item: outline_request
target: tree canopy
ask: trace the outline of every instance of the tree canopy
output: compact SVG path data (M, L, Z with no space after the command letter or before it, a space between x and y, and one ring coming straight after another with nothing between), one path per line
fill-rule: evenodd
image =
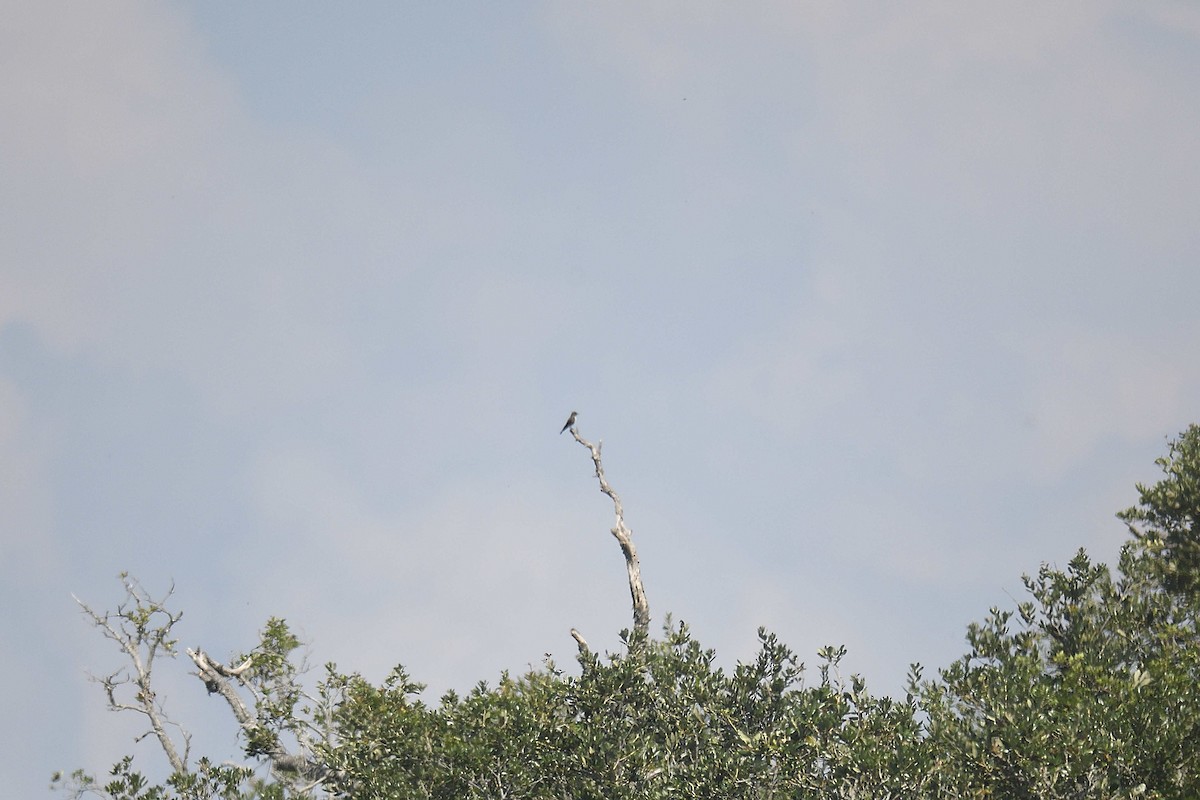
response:
M294 654L300 643L283 620L270 619L255 647L222 663L202 651L186 650L205 688L229 705L247 760L246 765L217 765L178 746L151 682L155 656L178 654L172 630L180 616L125 575L126 600L113 612L84 611L131 658L128 672L101 680L113 708L144 714L168 757L170 776L155 785L124 758L101 780L81 771L54 780L63 791L127 800L329 797L376 798L1042 798L1178 798L1200 796L1200 638L1197 634L1197 586L1200 582L1200 429L1193 424L1169 445L1160 482L1139 488L1140 504L1119 514L1132 531L1114 569L1079 551L1064 569L1046 565L1023 581L1028 594L1012 608L996 608L966 632L967 653L931 678L914 664L905 698L872 695L861 676L841 674L844 647L821 648L813 671L771 633L760 629L757 658L724 670L683 624L667 620L657 637L644 628L650 614L619 500L603 476L599 448L589 444L602 490L614 500L617 538L629 564L634 624L618 653L596 654L576 631L578 668L567 672L553 663L427 704L419 684L400 666L378 685L328 664L316 686L303 687Z

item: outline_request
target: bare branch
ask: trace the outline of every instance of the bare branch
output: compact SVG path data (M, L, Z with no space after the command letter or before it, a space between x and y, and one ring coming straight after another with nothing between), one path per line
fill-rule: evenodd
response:
M590 649L588 644L580 632L576 628L571 628L570 633L572 637L577 643L580 655L585 657L590 654Z
M228 669L211 659L201 650L193 650L187 647L186 652L198 669L198 674L210 694L220 694L228 703L236 720L241 727L248 730L257 727L257 722L244 703L227 679Z
M243 663L237 667L227 669L226 672L229 676L235 677L239 677L252 665L253 657L247 657Z
M147 717L151 728L138 739L152 734L157 738L174 772L183 773L188 771L190 736L181 726L168 718L152 687L152 672L154 661L160 651L171 657L175 657L175 640L170 638L172 628L182 618L182 612L172 614L164 607L174 590L173 585L159 601L151 598L137 582L122 573L121 578L126 590L126 598L114 612L98 613L76 596L71 595L84 612L106 637L117 643L129 660L133 673L122 669L103 679L92 678L103 685L111 710L134 711ZM117 691L126 683L135 687L133 702L118 700ZM167 725L179 729L183 739L184 749L181 757L175 742L167 732Z
M225 699L238 723L248 738L260 729L260 723L247 707L229 680L234 677L245 686L249 687L242 675L250 667L252 659L248 658L236 668L229 668L208 656L203 650L187 648L186 652L197 668L199 677L210 694L218 694ZM326 772L324 768L301 755L291 754L276 737L274 745L266 752L273 773L282 780L292 782L297 778L310 782L309 789L326 779Z
M632 537L632 532L624 521L622 504L619 497L606 480L601 459L602 441L594 445L581 437L576 426L571 426L570 430L576 441L590 450L601 492L608 496L614 504L615 525L610 531L619 543L626 562L632 605L634 642L644 641L649 632L650 612L640 573L640 564Z

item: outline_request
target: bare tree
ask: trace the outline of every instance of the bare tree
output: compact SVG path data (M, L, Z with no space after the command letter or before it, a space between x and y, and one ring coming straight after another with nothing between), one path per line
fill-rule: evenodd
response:
M300 795L322 783L327 773L313 757L313 731L327 738L333 729L332 704L337 698L315 698L300 690L296 669L287 662L287 651L265 633L262 645L235 667L225 666L200 649L184 648L197 670L196 674L211 695L217 694L227 702L246 739L248 754L266 759L273 777ZM193 773L190 757L190 734L167 715L153 687L153 672L158 656L176 657L178 640L172 631L183 615L166 607L175 587L156 600L138 582L126 573L120 574L127 595L114 611L100 613L75 596L76 603L105 636L118 644L129 663L110 675L92 678L104 688L111 710L140 713L149 721L149 730L137 737L137 742L153 734L161 745L174 776ZM292 752L270 724L280 715L270 709L276 705L286 708L284 723L279 726L293 735L298 753ZM292 712L293 699L308 699L314 722L308 722ZM251 695L251 704L247 704L240 691ZM250 768L234 767L249 775ZM201 772L209 766L202 758ZM177 740L168 729L177 729Z
M152 734L158 739L174 772L183 773L189 770L190 735L178 724L168 718L152 687L152 674L156 659L160 655L175 658L177 641L171 637L172 630L182 617L182 612L172 613L165 606L174 591L173 585L160 600L153 599L138 582L125 572L119 576L126 590L125 600L117 606L115 611L98 613L73 594L73 599L105 636L118 644L130 663L110 675L92 678L104 688L110 708L116 711L130 711L145 715L151 728L138 737L139 741ZM177 728L182 745L182 753L167 729L168 725Z

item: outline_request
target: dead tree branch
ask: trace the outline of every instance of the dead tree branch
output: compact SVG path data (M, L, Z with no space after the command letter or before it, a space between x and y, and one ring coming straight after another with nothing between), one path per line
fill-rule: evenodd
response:
M594 465L601 492L612 500L615 513L615 525L610 531L619 543L626 562L633 612L633 642L642 642L647 638L650 619L650 611L640 573L640 564L632 537L632 532L625 523L621 500L606 479L601 460L602 441L594 445L581 437L576 426L572 424L570 431L577 442L589 449ZM576 637L577 644L583 637ZM580 647L586 647L585 641Z
M98 612L75 596L75 601L103 635L117 643L129 663L106 677L93 677L103 688L112 711L132 711L146 716L151 728L136 739L141 740L152 734L159 740L174 774L190 773L190 735L178 724L169 719L152 686L153 669L158 655L176 657L178 640L171 633L183 612L171 612L165 605L174 592L174 586L160 599L152 598L135 579L124 573L120 574L127 595L114 611ZM201 650L184 649L198 670L197 675L211 694L218 694L226 700L254 753L268 759L273 776L303 794L326 779L327 771L309 757L292 753L261 718L263 703L270 705L275 687L270 681L282 683L284 691L300 691L290 672L274 673L263 684L259 661L279 654L255 652L233 668L216 661ZM302 753L312 753L311 739L298 720L286 726L295 736ZM325 714L323 732L332 729L332 710L320 702L313 705ZM182 753L167 728L177 727L182 738ZM234 685L235 681L252 696L249 707Z
M197 674L210 694L219 694L227 703L248 741L252 741L263 738L256 735L264 728L246 705L231 682L234 678L252 692L257 699L259 695L247 681L245 674L253 665L253 658L249 657L236 667L230 668L213 659L202 650L187 648L186 652L197 668ZM290 753L277 737L270 736L262 740L271 742L261 753L269 760L272 773L278 779L293 784L299 780L310 782L305 790L312 788L325 779L326 771L323 767L302 755Z
M590 656L590 649L588 643L577 629L571 628L570 633L572 637L577 643L579 654L584 657Z
M158 739L174 772L183 773L188 771L190 736L181 726L168 718L152 687L152 672L156 658L160 653L170 657L175 657L177 640L171 638L172 627L182 618L182 612L172 613L164 605L174 591L173 585L160 600L152 599L137 581L122 573L120 577L126 591L126 598L114 611L101 614L72 594L74 600L106 637L116 642L131 664L103 678L94 678L104 689L111 709L117 711L132 711L143 715L149 720L150 730L138 737L138 741L152 734ZM179 730L183 741L182 756L166 727L173 726ZM131 701L120 699L121 686L131 685L135 691Z

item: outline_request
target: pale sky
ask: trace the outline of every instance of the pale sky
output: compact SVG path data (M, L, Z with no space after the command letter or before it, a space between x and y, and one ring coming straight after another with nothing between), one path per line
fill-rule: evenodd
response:
M966 624L1021 597L1021 574L1068 560L1078 547L1111 561L1127 533L1112 514L1136 501L1135 481L1154 481L1166 441L1200 416L1200 7L1191 2L965 3L252 3L3 1L0 28L0 568L2 572L0 772L16 797L42 796L54 768L105 771L142 729L109 713L84 671L112 672L121 658L76 612L71 592L101 608L121 599L117 573L128 569L156 593L175 583L182 642L222 657L250 647L268 616L284 616L311 645L310 659L380 679L398 662L431 687L426 699L541 662L544 652L572 665L574 625L598 648L614 648L631 615L623 565L586 451L557 431L573 409L584 437L604 440L605 465L638 544L656 631L669 611L729 665L754 653L756 627L767 625L813 666L819 646L847 644L847 666L878 692L898 692L910 661L934 671L963 653ZM232 721L179 661L159 665L167 702L197 733L197 751L236 756ZM142 744L146 769L162 769L161 752Z

